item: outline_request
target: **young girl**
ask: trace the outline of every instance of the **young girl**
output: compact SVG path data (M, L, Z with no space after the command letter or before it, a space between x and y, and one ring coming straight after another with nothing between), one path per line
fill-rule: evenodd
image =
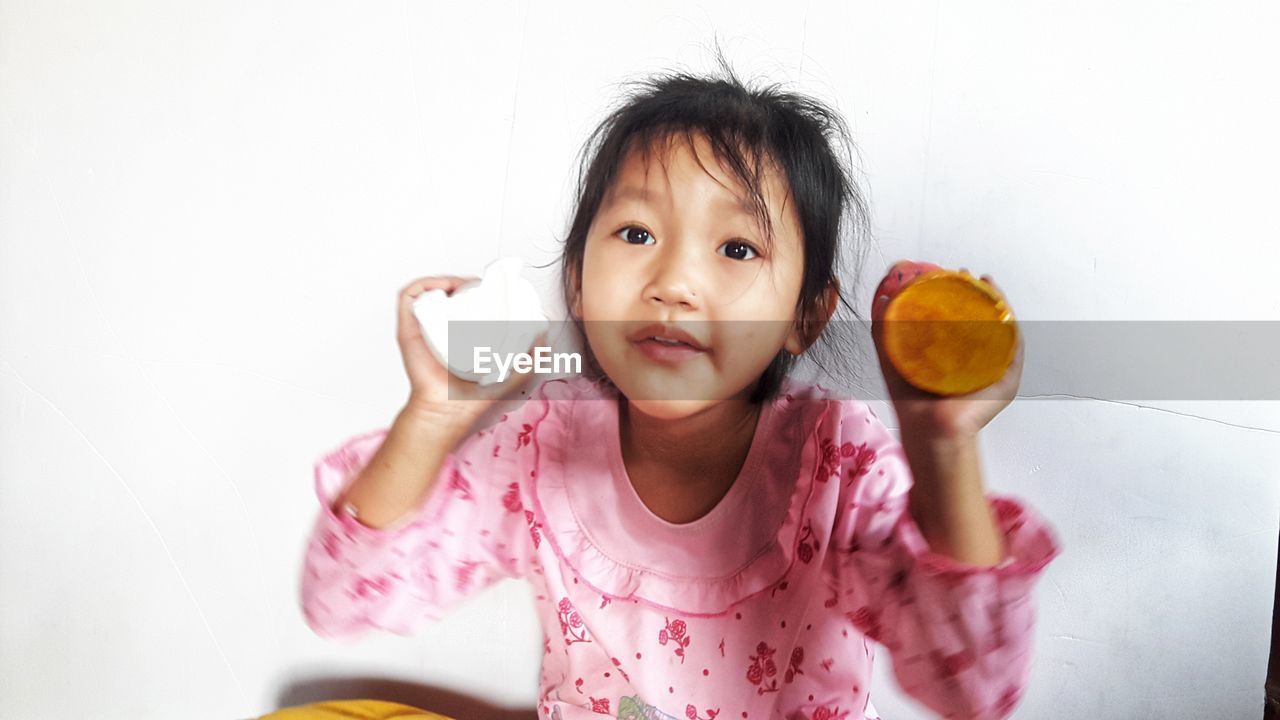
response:
M483 411L527 381L524 375L487 389L450 379L424 345L410 308L414 297L430 288L458 288L462 277L424 278L400 293L398 339L411 382L410 400L391 427L354 437L316 464L316 487L322 506L305 559L301 601L307 622L320 636L352 638L373 628L409 635L504 577L531 581L544 631L538 714L543 718L802 719L877 718L869 696L874 642L887 647L901 689L946 718L1003 718L1011 713L1028 682L1032 653L1034 583L1059 546L1043 519L1014 498L984 494L976 433L1012 400L1020 376L1021 352L1001 382L971 395L943 400L910 388L880 353L880 364L900 421L901 445L864 403L787 377L794 360L827 335L837 302L847 304L837 281L838 239L845 211L865 213L856 187L831 147L832 133L848 134L838 115L811 99L774 89L748 90L730 72L727 80L676 74L651 80L600 125L562 260L565 304L584 338L585 374L544 382L490 428L470 433Z

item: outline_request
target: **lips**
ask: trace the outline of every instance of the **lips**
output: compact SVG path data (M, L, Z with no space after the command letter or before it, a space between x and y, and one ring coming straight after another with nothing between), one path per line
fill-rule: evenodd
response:
M648 325L628 336L632 343L639 343L648 340L655 340L661 343L666 343L673 347L686 347L699 351L706 351L707 347L696 339L693 335L677 327L658 323ZM683 344L677 346L677 342Z

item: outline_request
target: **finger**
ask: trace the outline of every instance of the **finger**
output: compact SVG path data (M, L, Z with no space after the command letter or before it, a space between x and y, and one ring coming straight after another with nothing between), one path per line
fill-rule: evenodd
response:
M447 295L451 296L459 290L479 283L481 278L473 276L453 277L457 282L452 285L446 292Z
M981 275L981 280L987 284L997 292L1000 296L1004 296L1002 289L995 283L991 275Z
M873 325L882 319L886 307L890 299L888 295L882 294L875 298L872 307L872 315Z
M449 275L419 278L408 285L402 290L402 294L407 295L411 298L415 298L422 293L430 290L439 289L444 290L447 295L451 295L462 286L480 278Z
M415 279L407 284L402 288L402 292L419 291L429 289L446 288L456 284L459 276L446 275L436 276L420 277Z
M458 286L464 279L456 276L434 276L416 279L404 287L399 293L397 305L397 337L404 344L407 352L417 355L419 347L417 339L423 336L416 318L414 307L417 298L429 290L442 289L447 293Z
M884 320L885 311L891 298L885 294L877 297L873 307L871 331L874 347L880 360L883 361L887 360L885 353L884 346L885 318Z
M425 292L438 289L444 291L449 297L461 287L479 279L475 277L446 275L419 278L405 286L399 293L398 314L402 321L402 329L413 335L416 331L414 324L408 321L415 316L413 309L416 299Z
M451 296L461 288L479 280L480 278L448 275L450 276L437 276L421 278L409 285L406 289L407 293L414 297L424 292L432 290L443 290L447 296Z

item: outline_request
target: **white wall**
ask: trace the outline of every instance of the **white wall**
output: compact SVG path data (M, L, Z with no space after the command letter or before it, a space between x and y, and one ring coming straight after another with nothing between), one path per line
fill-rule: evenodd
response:
M860 144L879 242L858 293L861 304L888 263L903 256L993 274L1024 320L1280 320L1277 236L1280 6L1275 3L1052 3L832 2L576 3L36 2L0 4L0 701L4 718L244 718L314 694L325 677L385 676L486 698L498 706L533 706L540 636L527 586L507 581L420 637L374 636L352 647L319 640L305 626L296 601L302 549L315 512L311 463L345 437L389 422L408 391L393 334L396 292L417 275L475 272L500 252L548 263L566 226L575 152L624 79L675 65L705 70L716 35L741 74L793 83L844 111ZM1280 419L1276 402L1114 402L1060 398L1016 401L983 434L988 486L1025 497L1054 522L1066 549L1043 578L1034 680L1017 718L1260 717L1280 512ZM898 693L883 657L874 701L888 720L926 717Z

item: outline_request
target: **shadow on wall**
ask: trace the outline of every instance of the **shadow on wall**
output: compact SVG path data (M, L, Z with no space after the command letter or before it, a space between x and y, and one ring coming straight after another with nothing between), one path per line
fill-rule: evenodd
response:
M408 705L462 720L481 718L497 720L538 720L536 709L514 709L496 706L452 690L384 678L343 676L326 678L322 677L304 680L296 680L286 685L277 697L277 709L325 701L349 699L379 699Z

